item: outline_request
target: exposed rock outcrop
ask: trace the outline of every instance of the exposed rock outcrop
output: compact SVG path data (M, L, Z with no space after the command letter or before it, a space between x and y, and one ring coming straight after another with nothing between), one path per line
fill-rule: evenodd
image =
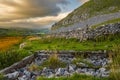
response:
M71 38L76 38L81 40L79 41L90 39L95 39L97 37L105 35L113 34L113 35L120 32L120 23L113 23L115 24L110 24L101 26L95 29L91 29L88 27L83 29L79 29L79 28L75 30L73 30L66 32L58 32L54 34L54 33L50 35L53 37L62 37L60 38L65 37L66 39Z
M62 26L58 29L52 31L52 33L62 32L66 32L70 30L76 30L77 28L81 28L81 29L85 28L89 26L91 26L102 23L106 21L111 20L118 18L120 18L120 12L116 12L118 13L113 13L109 14L101 15L96 16L83 21L79 22L76 23L76 22L68 26L69 27ZM53 26L54 26L54 25L53 24ZM57 25L56 24L56 26L57 26Z

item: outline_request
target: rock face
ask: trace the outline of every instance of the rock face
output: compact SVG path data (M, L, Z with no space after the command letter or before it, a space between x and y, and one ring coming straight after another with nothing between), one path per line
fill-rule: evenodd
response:
M58 31L65 31L70 29L77 28L86 27L86 25L92 26L93 25L97 24L110 20L117 18L120 18L120 11L119 13L120 9L119 6L120 2L119 0L113 1L115 0L110 0L108 4L108 2L104 2L107 0L89 0L89 1L78 8L76 9L66 17L60 21L54 24L52 27L53 31L54 29L58 29ZM65 27L69 27L70 28L65 28Z
M79 28L75 30L73 30L66 32L57 32L56 34L52 33L54 34L50 34L54 37L65 37L66 39L71 38L76 38L81 40L79 41L90 39L95 39L96 37L110 34L115 34L120 32L120 23L113 23L115 24L110 24L101 26L95 29L86 28L84 29L79 29Z
M77 63L72 63L75 61L80 59L82 58L76 58L75 54L77 53L73 51L63 51L62 51L58 53L58 57L60 61L65 62L67 65L63 68L60 67L53 69L49 67L44 67L41 69L34 70L30 70L30 68L29 67L34 64L34 65L38 66L42 66L42 63L48 59L51 54L53 54L53 52L45 52L37 51L37 56L35 57L34 58L32 62L28 64L25 64L27 65L20 68L16 68L10 71L13 71L11 72L5 73L5 75L4 76L8 78L10 80L36 80L36 77L41 76L48 78L52 78L53 77L57 78L63 76L63 77L67 77L73 75L74 73L83 74L99 77L108 77L109 75L109 71L111 71L105 68L109 63L110 61L108 58L108 53L105 53L101 51L95 52L94 51L90 53L91 52L77 52L78 53L80 54L78 55L83 55L83 53L84 53L84 58L82 62L80 61L75 62ZM91 65L93 66L88 66ZM67 52L67 54L65 53Z
M102 23L106 21L111 20L118 18L120 18L120 12L118 12L116 13L107 14L103 15L99 15L88 19L80 22L76 22L68 26L69 27L62 26L58 29L52 31L52 33L62 32L66 32L70 30L76 30L77 28L81 28L82 29L88 27L86 26L91 26ZM54 24L53 27L55 26ZM57 25L56 24L56 26L57 26Z

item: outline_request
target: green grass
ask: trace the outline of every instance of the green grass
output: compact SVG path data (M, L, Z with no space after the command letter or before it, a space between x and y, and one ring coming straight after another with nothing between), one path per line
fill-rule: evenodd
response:
M98 38L95 40L90 40L82 42L80 42L80 41L76 39L72 39L58 38L48 38L42 39L35 41L27 41L27 46L23 49L26 50L32 51L41 50L74 50L81 51L79 50L84 51L90 50L88 51L97 50L111 50L115 44L116 44L120 43L120 35L114 36L116 35L109 35L111 36L102 37L102 36Z
M16 62L17 62L21 60L25 57L31 54L27 51L23 50L9 50L11 51L0 52L0 70L13 64Z
M31 52L27 50L21 49L19 49L19 47L20 43L24 42L25 41L26 41L24 37L21 41L21 42L16 44L12 46L8 49L3 51L4 50L0 50L0 70L6 67L8 67L16 62L20 61L21 60L25 57L31 55ZM0 37L0 38L4 38L5 37ZM7 43L6 42L6 44L7 44Z
M54 55L50 55L50 56L47 60L42 63L42 66L46 67L50 67L51 69L55 69L61 67L62 68L66 66L67 64L65 62L61 62L58 57L57 53L52 54Z
M77 67L84 67L80 64L77 63L81 63L80 62L85 64L90 68L98 68L98 66L94 66L91 62L90 64L89 62L84 60L84 57L83 60L81 57L77 58L76 59L72 61L72 65L73 64L77 65Z
M7 80L6 77L5 79L1 73L0 75L0 80Z
M116 79L114 80L120 80L120 74L119 76L120 72L120 44L119 44L115 46L112 51L114 51L112 53L114 54L110 55L110 57L112 60L112 64L110 66L112 73L110 73L114 76L112 77Z
M54 78L48 78L38 77L37 80L115 80L112 78L99 78L91 76L84 75L74 74L74 75L70 77L66 77Z
M120 18L118 18L116 19L110 20L96 25L92 26L91 25L91 29L95 29L103 25L114 23L120 22Z

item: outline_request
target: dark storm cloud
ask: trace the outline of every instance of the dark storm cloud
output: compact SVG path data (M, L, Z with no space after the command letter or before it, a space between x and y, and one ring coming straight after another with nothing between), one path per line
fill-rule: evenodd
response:
M57 16L58 14L59 12L60 14L61 9L56 5L60 4L64 5L70 3L66 0L0 0L0 7L1 11L3 9L2 13L0 13L0 18L1 16L0 20L2 21L3 19L3 21L8 20L18 19L27 18L39 17L52 16Z

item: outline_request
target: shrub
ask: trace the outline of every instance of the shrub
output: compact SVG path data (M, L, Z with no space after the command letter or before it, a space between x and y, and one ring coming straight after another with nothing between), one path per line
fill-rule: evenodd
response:
M29 55L28 52L27 52L20 50L22 51L14 50L9 50L11 51L0 52L0 69L2 69L11 65L14 64L14 63L19 61L25 57Z
M32 71L35 71L39 69L37 65L35 64L31 64L29 68L31 72Z
M54 54L50 56L48 60L43 63L43 66L45 66L49 67L53 69L60 67L65 67L67 65L65 63L60 61L57 54L55 52Z

